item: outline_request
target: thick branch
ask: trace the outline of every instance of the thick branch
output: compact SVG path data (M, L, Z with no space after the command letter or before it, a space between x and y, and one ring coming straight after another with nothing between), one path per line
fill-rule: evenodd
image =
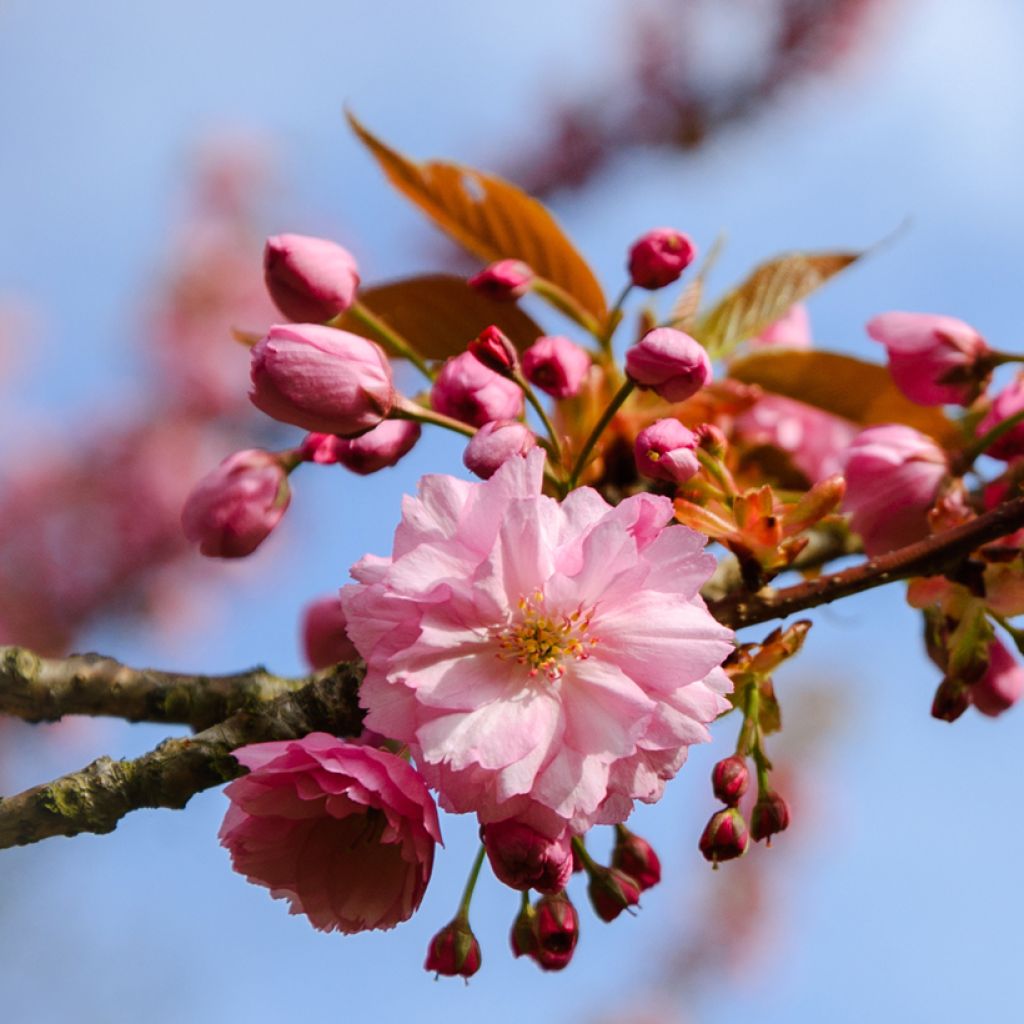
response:
M74 655L59 659L41 658L22 647L0 647L0 713L16 716L28 722L55 721L68 714L120 717L126 720L184 724L200 731L243 709L256 709L282 694L298 690L310 681L310 676L293 679L275 676L258 667L242 673L218 676L130 668L113 659L95 654Z
M138 759L116 761L103 756L86 768L0 801L0 848L33 843L52 836L110 832L129 811L147 807L182 808L194 794L244 773L230 752L248 743L294 739L320 729L338 735L357 735L363 716L356 699L360 675L354 667L344 665L315 677L293 692L285 693L263 705L234 712L229 718L190 737L169 739Z
M1007 535L1024 526L1024 498L1018 498L1005 503L967 523L845 570L775 591L766 589L752 596L737 596L710 603L712 614L724 624L738 628L780 618L898 580L924 576L940 575L953 571L970 553L986 543Z

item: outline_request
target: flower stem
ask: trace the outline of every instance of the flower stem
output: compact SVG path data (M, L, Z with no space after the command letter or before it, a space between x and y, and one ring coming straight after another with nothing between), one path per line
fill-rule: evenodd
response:
M1024 409L1021 409L989 430L964 451L960 458L959 463L965 470L970 467L979 456L985 453L990 446L1012 430L1016 426L1024 421Z
M599 340L602 332L602 326L590 313L583 309L573 297L557 285L546 279L537 276L532 285L531 290L539 295L589 333Z
M469 437L475 436L476 428L413 402L404 396L398 396L390 414L394 418L412 420L423 423L436 425Z
M561 445L554 427L545 409L532 388L521 372L517 371L511 377L522 389L527 400L537 413L551 442L551 453L558 466L562 467L563 455Z
M590 456L598 440L612 420L614 416L633 390L635 386L633 382L627 379L612 398L602 415L588 437L577 458L570 474L568 490L574 489L577 485L579 477L589 461Z
M608 314L604 327L598 338L602 352L606 359L610 362L614 359L612 341L616 330L622 319L622 308L624 303L634 286L632 281L628 281L620 293Z
M600 866L591 858L581 837L575 835L572 839L572 846L579 859L583 864L588 874L600 870Z
M436 375L409 342L396 332L364 305L356 301L347 312L375 335L393 355L407 359L421 371L431 382Z
M485 847L481 844L470 871L459 906L456 918L468 921L469 908L485 855Z
M1024 656L1024 629L1017 628L1010 623L1006 617L990 611L991 616L1003 629L1008 634L1015 644L1019 652Z

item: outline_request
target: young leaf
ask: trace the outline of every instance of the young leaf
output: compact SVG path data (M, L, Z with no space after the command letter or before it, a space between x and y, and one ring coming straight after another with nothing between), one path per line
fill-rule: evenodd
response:
M377 139L349 112L350 125L384 171L390 182L425 212L444 231L466 249L487 263L511 257L526 262L538 276L559 288L600 325L606 320L607 309L603 291L592 271L549 212L543 205L503 179L451 163L436 161L415 163Z
M899 392L886 368L837 353L818 351L773 350L768 349L752 353L733 363L729 370L730 377L747 384L758 384L768 391L800 401L865 426L889 423L903 423L931 436L946 445L952 445L957 439L957 428L938 408L916 405Z
M498 326L520 350L529 347L544 331L515 304L495 302L469 287L462 277L439 274L412 277L360 290L359 302L404 338L416 352L428 359L443 359L464 351L468 343L490 324ZM340 323L342 329L379 341L378 337L349 312Z
M762 263L736 288L719 301L697 324L693 333L715 359L727 356L742 342L756 336L786 313L792 305L804 299L833 276L857 260L862 254L858 252L788 253Z

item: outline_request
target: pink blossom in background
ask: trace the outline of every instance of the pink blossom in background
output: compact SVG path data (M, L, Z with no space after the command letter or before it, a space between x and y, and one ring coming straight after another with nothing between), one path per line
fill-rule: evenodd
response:
M387 929L409 918L418 908L431 875L435 843L442 841L435 807L420 775L400 757L371 747L351 744L319 731L299 740L255 744L235 750L232 755L251 772L225 787L231 804L218 835L230 853L234 869L256 884L269 888L273 897L288 899L292 914L305 914L317 929L350 933L371 929Z
M521 388L511 380L486 367L473 353L467 351L448 359L437 376L431 391L431 404L436 411L470 425L479 427L492 420L517 419L522 415L524 398Z
M994 398L991 407L977 427L977 435L980 437L1010 417L1024 411L1024 375L1020 375ZM987 453L997 458L1009 461L1024 456L1024 422L1019 422L987 449Z
M850 515L852 528L861 535L867 554L874 556L921 539L929 534L927 514L936 499L940 485L949 471L946 455L932 439L906 425L885 425L866 429L857 435L847 451L845 473L847 488L843 505Z
M996 639L990 644L988 667L983 677L969 687L970 700L978 710L987 716L994 717L1000 715L1014 705L1024 693L1024 669L1000 640Z
M390 363L380 346L358 335L317 324L274 325L252 350L250 399L255 406L274 419L312 431L352 436L374 427L386 417L395 400Z
M813 484L843 470L846 449L858 431L858 427L851 422L808 405L779 395L766 394L738 418L735 425L736 434L749 444L777 447L788 453L794 464Z
M535 276L531 268L522 261L514 259L505 259L493 263L468 279L467 284L475 290L495 301L515 301L529 291Z
M420 425L414 421L404 420L385 420L367 432L355 438L338 438L334 447L336 461L351 471L361 475L367 475L395 465L415 446L421 435Z
M627 818L635 800L654 802L685 760L689 745L709 739L707 724L728 707L729 680L718 666L732 649L732 633L711 618L698 591L716 565L700 535L684 526L669 526L674 514L669 498L637 494L613 508L591 488L576 489L561 503L540 493L544 454L536 449L524 459L509 459L488 482L470 483L438 474L422 479L418 497L406 500L391 559L367 556L351 570L357 582L341 590L350 636L368 664L360 699L368 711L367 726L406 744L448 810L477 813L484 824L515 818L550 838Z
M948 316L903 312L890 312L876 316L867 323L868 336L886 346L891 375L899 390L911 400L923 405L959 404L968 406L979 394L988 371L979 368L979 361L991 351L979 332L962 321ZM961 379L949 380L949 374Z
M290 320L300 322L321 322L329 320L348 309L354 303L360 280L355 259L347 250L330 240L294 234L283 234L268 238L264 250L264 276L267 289L278 309Z
M344 661L358 660L358 653L347 634L345 616L338 593L334 593L317 599L309 603L303 610L301 621L301 634L304 657L312 669L323 669Z
M803 303L796 303L781 317L766 328L757 336L749 340L748 344L752 348L778 347L782 348L809 349L812 345L812 336L809 316Z

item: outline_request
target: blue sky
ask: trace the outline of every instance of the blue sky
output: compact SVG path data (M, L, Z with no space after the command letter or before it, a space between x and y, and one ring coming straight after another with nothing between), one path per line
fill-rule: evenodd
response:
M52 4L0 2L0 288L36 307L43 332L12 397L13 407L64 425L133 388L140 296L166 256L165 239L180 207L187 156L199 139L224 127L262 134L280 155L279 220L266 227L334 236L354 249L369 281L427 265L425 233L346 133L339 112L346 101L377 131L409 152L492 165L506 147L528 143L545 100L614 75L622 5L611 0L522 1L516 5L301 3ZM695 840L711 809L706 772L734 738L727 724L712 747L696 751L661 805L643 809L636 827L662 850L667 879L638 917L603 928L588 918L576 962L561 976L545 976L504 952L515 899L485 881L474 913L487 962L470 987L434 982L419 968L430 934L449 917L473 846L471 822L445 819L446 846L422 912L392 935L321 936L232 873L214 838L225 801L217 791L199 796L186 813L140 812L109 835L0 854L0 982L7 1021L278 1021L284 1014L441 1020L598 1020L649 978L670 929L708 879ZM973 322L997 347L1020 349L1020 262L1024 12L1010 0L900 3L872 49L843 78L819 81L761 120L718 137L693 158L643 153L613 166L585 195L559 200L558 213L611 291L618 289L625 246L647 226L677 224L705 246L723 229L730 240L713 283L722 288L760 258L784 248L869 246L909 219L898 239L813 300L811 311L819 344L880 358L862 332L869 315L894 307L942 312ZM1010 810L1024 719L1018 710L995 723L970 714L950 729L927 716L935 674L921 653L916 619L893 587L818 613L804 657L777 680L785 709L815 687L834 695L831 746L808 762L816 808L766 855L784 857L787 870L771 874L781 909L773 945L722 983L713 998L679 1003L683 1018L713 1024L755 1014L761 1023L879 1019L959 1020L1007 1013L1018 962L1017 922L1024 908L1014 868L1024 829ZM427 469L461 472L458 442L430 436L399 469L365 480L309 471L296 480L296 501L261 570L226 565L217 576L214 612L171 638L115 625L91 633L84 644L140 662L223 671L262 661L285 672L299 669L294 617L305 599L338 586L361 553L388 551L401 497ZM159 728L102 726L57 751L24 739L15 751L17 783L30 784L103 753L137 754L162 738Z

